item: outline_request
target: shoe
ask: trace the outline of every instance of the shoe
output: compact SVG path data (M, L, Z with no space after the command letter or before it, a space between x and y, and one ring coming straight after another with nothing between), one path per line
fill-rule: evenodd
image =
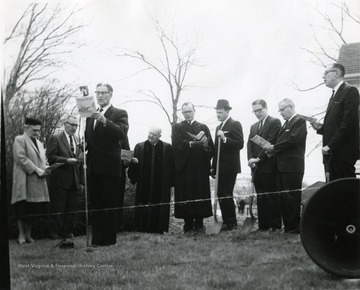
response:
M283 231L281 229L277 228L272 228L270 231L273 233L280 233Z
M74 242L70 240L64 239L59 245L60 249L65 249L74 248Z
M49 234L50 238L50 239L54 240L62 238L56 233L51 233Z
M221 231L230 231L235 230L237 229L237 225L231 225L223 224L220 230Z
M35 243L35 240L30 237L26 237L25 239L26 243Z
M205 233L205 227L204 226L200 228L195 228L193 232L195 233L193 234L198 234Z
M74 237L73 233L69 233L66 235L66 239L73 239Z
M24 239L18 239L17 242L19 245L25 244L26 242L26 240Z
M297 229L287 230L285 230L285 233L294 234L300 234L300 230L298 227Z

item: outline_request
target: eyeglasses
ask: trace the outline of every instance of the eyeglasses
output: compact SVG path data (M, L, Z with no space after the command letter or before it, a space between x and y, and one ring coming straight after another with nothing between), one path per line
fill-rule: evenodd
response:
M78 124L74 124L67 122L65 123L72 127L77 128L78 126Z
M98 95L104 95L109 94L109 92L103 91L96 91L94 92Z
M324 72L323 74L324 78L328 73L333 72L337 72L337 70L328 70Z
M254 114L259 113L264 109L264 108L260 108L262 109L253 110L252 113L256 113Z
M290 106L291 105L288 105L284 107L279 109L278 112L283 112L286 108Z
M195 112L193 110L191 111L182 111L183 114L189 114Z

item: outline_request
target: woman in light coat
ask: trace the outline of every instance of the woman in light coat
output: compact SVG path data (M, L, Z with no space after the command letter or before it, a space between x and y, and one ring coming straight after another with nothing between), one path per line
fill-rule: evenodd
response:
M18 218L18 226L19 232L18 243L21 244L34 242L31 236L32 222L33 218L37 215L45 212L46 205L49 201L49 197L47 185L45 177L49 174L46 163L45 151L42 143L36 139L39 135L41 127L41 121L26 117L25 122L24 133L15 138L13 146L13 156L14 160L13 171L13 183L11 204L15 204L16 211Z

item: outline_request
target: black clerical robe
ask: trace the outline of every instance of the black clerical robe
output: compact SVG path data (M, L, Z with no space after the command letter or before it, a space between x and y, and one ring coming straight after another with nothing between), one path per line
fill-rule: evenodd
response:
M172 143L174 152L175 174L175 218L186 218L207 217L212 216L211 195L209 178L210 172L210 161L214 152L214 146L210 132L207 126L196 121L191 124L185 121L172 126ZM208 145L205 147L197 145L190 147L190 142L195 140L189 133L197 136L202 130L208 138ZM194 202L190 201L197 200Z
M143 142L136 145L134 151L134 156L139 160L138 164L131 163L128 172L131 183L136 184L136 198L135 219L135 226L136 230L141 232L160 233L167 232L169 227L170 201L170 189L173 183L173 176L174 170L172 146L160 140L154 146L148 141Z

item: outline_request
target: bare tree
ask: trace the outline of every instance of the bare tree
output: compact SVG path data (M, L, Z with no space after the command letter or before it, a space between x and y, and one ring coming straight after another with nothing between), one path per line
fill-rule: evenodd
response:
M47 4L43 5L32 3L26 9L19 19L12 28L8 35L4 40L5 52L7 51L7 47L15 43L17 47L16 55L14 63L9 70L4 73L6 79L5 82L4 94L5 98L4 103L6 113L9 103L13 97L27 85L32 82L45 79L57 69L62 67L65 64L60 56L66 54L70 53L76 48L80 46L71 38L85 25L73 25L72 23L77 14L83 8L75 8L63 17L63 12L59 5L53 10L49 8Z
M171 110L167 109L162 98L157 95L153 90L140 90L138 93L147 98L144 99L132 101L145 102L150 102L156 104L165 113L170 124L177 123L178 119L177 113L178 111L178 104L182 93L185 89L189 88L189 84L186 82L188 74L191 68L195 66L201 66L197 57L196 58L197 47L188 47L184 44L179 43L175 37L169 35L160 25L158 21L155 20L155 26L162 49L163 56L162 57L159 64L149 58L139 51L131 50L126 49L124 53L115 55L126 57L133 58L142 62L146 66L141 72L148 70L154 70L166 83L170 92L171 104Z
M337 62L341 46L348 43L345 34L347 21L357 24L360 24L360 16L353 12L352 12L347 3L341 3L340 5L334 2L332 4L338 12L338 17L332 17L325 11L315 8L314 9L323 21L323 25L317 27L309 22L309 26L312 30L314 40L317 46L317 49L311 49L304 47L300 48L312 56L312 61L315 65L319 65L325 68L329 62ZM294 82L292 82L292 86L297 90L301 92L310 91L324 84L321 83L308 88L302 88ZM331 46L323 44L321 40L324 36L330 38L332 42Z
M33 117L35 116L42 121L40 136L41 141L46 145L49 138L62 124L68 110L68 104L73 95L73 91L68 87L66 86L59 89L55 85L54 81L53 81L32 92L26 91L20 91L14 96L9 104L7 115L8 119L6 126L6 136L5 145L6 162L8 187L10 192L10 187L12 180L13 156L12 145L15 137L23 133L24 121L25 117Z
M14 137L22 133L24 117L31 115L41 119L43 124L41 135L42 141L46 142L49 136L59 127L66 110L66 105L71 95L69 86L63 85L60 90L53 80L49 80L49 76L58 69L63 68L65 61L62 55L70 53L80 46L75 38L75 34L79 32L84 25L74 25L75 17L83 8L74 8L69 12L64 12L60 5L50 9L47 4L43 5L32 3L25 10L18 20L8 31L8 35L4 39L5 56L9 59L10 53L14 58L13 63L4 69L4 80L2 90L5 123L7 184L10 185L12 181L12 166L13 162L12 147ZM30 84L40 80L42 86L38 89L30 88Z

